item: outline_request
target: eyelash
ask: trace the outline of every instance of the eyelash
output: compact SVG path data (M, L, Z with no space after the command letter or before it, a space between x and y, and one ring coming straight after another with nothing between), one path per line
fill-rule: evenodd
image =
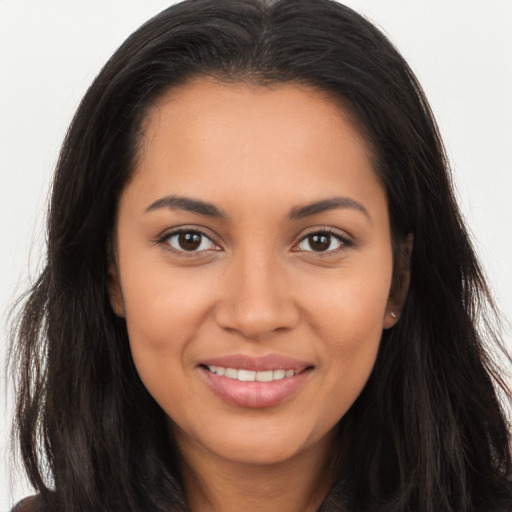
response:
M300 246L303 242L307 241L310 237L317 236L325 236L330 239L329 246L333 238L340 243L340 247L326 251L303 251L306 252L310 252L318 256L325 257L338 254L353 246L354 242L347 237L332 229L326 228L317 230L308 233L300 239L300 241L294 246L296 247ZM299 249L293 249L294 251L299 252Z
M301 251L308 253L312 253L318 256L323 257L338 254L353 246L354 242L347 237L334 230L325 228L309 232L300 239L298 243L294 245L293 252L301 252L300 249L296 248L313 236L325 236L330 238L329 246L333 238L340 243L340 247L326 251ZM167 250L171 251L183 257L190 257L202 255L212 250L219 251L222 249L204 249L200 251L193 250L189 251L182 249L177 249L170 246L169 242L172 238L180 235L195 234L210 241L214 245L216 245L209 235L200 229L196 228L180 228L166 233L156 241L157 245L162 246ZM199 243L202 244L204 240Z
M195 234L202 236L201 244L203 243L203 239L208 239L213 245L217 245L213 241L210 236L200 229L196 228L180 228L166 233L156 241L157 245L161 246L165 245L164 249L183 257L195 257L202 255L210 250L221 250L219 249L208 249L200 251L188 251L184 249L177 249L172 247L169 242L172 238L180 235Z

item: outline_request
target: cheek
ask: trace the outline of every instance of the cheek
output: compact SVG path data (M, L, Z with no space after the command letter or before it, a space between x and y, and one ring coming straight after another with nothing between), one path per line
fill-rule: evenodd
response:
M353 269L338 279L326 283L311 296L311 326L321 341L326 369L326 396L331 410L336 411L340 418L357 398L367 382L375 363L381 340L391 278L391 257L388 264L357 272Z
M153 387L158 384L155 379L173 378L192 369L186 366L188 346L195 338L210 310L211 304L211 286L189 272L171 272L168 268L160 269L156 265L143 271L126 268L125 274L126 278L123 282L123 294L125 306L125 314L132 355L139 374L151 393ZM163 387L169 389L169 383L159 382Z
M310 311L310 322L318 332L322 333L321 337L331 344L349 347L362 345L367 338L379 338L383 328L383 323L390 290L392 274L392 257L382 259L376 264L359 264L342 268L338 271L326 276L320 281L312 279L305 285L302 294L309 299L305 310ZM305 291L306 287L309 291L306 295Z
M161 343L168 344L173 335L179 333L185 337L188 331L197 327L199 321L207 313L210 306L212 285L205 281L205 275L199 276L190 271L178 271L157 265L146 270L138 269L126 269L124 274L127 278L123 280L123 296L125 304L126 318L129 330L135 338L141 337L156 344Z
M133 360L138 373L147 390L169 416L180 418L186 416L186 405L194 401L193 390L186 383L193 371L193 367L186 363L191 360L187 355L193 340L197 338L198 330L208 310L205 296L199 298L197 288L188 280L181 280L176 275L172 282L161 275L155 279L146 275L142 283L126 283L124 291L127 328Z
M328 423L334 426L347 412L362 392L370 376L376 361L382 334L382 320L379 321L380 315L373 321L365 315L360 316L355 322L352 316L348 319L341 315L336 323L331 323L331 328L324 328L322 335L325 353L323 372L325 378L322 408L326 412L329 419Z

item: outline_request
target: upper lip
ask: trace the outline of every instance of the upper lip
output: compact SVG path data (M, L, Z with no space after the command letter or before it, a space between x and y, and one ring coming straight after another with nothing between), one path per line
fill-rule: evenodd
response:
M219 357L211 358L200 361L200 365L210 366L214 366L247 370L260 371L264 371L282 369L293 369L296 373L314 365L308 362L294 358L276 354L270 354L263 356L257 356L257 357L240 354L234 354Z

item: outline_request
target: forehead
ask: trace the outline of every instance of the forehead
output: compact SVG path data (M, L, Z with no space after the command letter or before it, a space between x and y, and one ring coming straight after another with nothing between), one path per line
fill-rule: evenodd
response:
M279 141L285 142L284 137L288 132L296 140L301 136L311 140L311 131L321 128L319 136L330 138L325 128L329 129L334 136L339 137L337 130L331 130L335 125L345 130L349 127L352 136L357 136L369 152L369 148L355 118L344 100L310 86L294 83L280 83L265 85L259 85L248 82L227 83L205 78L198 78L162 94L149 111L143 126L143 142L147 143L172 128L172 124L183 136L198 129L205 131L212 137L216 135L223 136L222 129L236 122L238 130L244 130L238 134L255 136L257 129L264 127L269 137L280 135ZM176 121L186 120L186 124L177 125Z
M134 179L150 194L167 193L200 196L208 200L230 196L236 190L244 194L247 200L254 195L272 200L291 192L295 203L308 202L318 196L324 197L338 185L342 186L338 193L357 195L359 200L376 187L382 193L380 181L372 168L372 155L367 144L350 115L341 102L315 89L295 84L282 84L271 86L259 86L243 83L229 84L200 79L165 93L151 109L146 117Z

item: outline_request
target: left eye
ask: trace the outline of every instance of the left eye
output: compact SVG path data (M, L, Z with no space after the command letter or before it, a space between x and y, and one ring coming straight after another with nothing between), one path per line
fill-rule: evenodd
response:
M330 252L339 249L347 244L345 240L341 236L326 232L318 232L307 235L305 238L304 237L298 245L298 250L312 252Z
M179 252L199 252L209 250L213 250L217 248L213 241L204 234L199 231L194 231L183 231L172 234L167 237L165 241L171 248Z

